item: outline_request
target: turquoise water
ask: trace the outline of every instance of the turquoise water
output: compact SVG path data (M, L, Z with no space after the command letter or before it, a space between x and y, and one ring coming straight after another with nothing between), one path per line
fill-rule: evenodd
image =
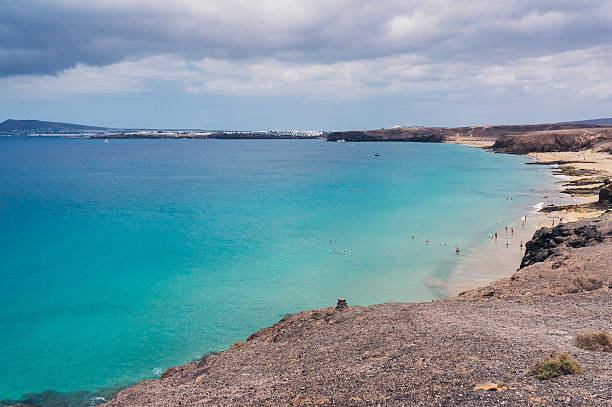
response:
M94 391L158 376L167 367L192 361L207 352L221 350L261 328L277 322L285 313L334 305L337 297L346 296L349 305L401 301L425 301L445 295L428 281L447 279L458 259L453 250L456 242L466 253L484 243L493 225L521 217L537 200L537 193L551 181L546 169L523 165L525 157L494 154L466 146L406 143L323 143L312 140L112 140L108 145L99 140L43 138L0 138L0 281L2 288L0 322L0 399L17 399L26 394L51 390L87 398ZM59 393L35 394L41 402ZM511 192L513 201L504 199Z

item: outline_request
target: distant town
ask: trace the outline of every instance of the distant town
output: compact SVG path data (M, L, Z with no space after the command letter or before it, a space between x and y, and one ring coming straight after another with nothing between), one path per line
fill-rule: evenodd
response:
M90 126L77 124L31 120L20 120L8 119L0 124L0 135L9 136L47 136L77 138L110 139L213 139L310 139L326 137L326 132L315 130L276 130L254 131L221 130L183 129L122 129Z
M216 130L122 130L88 134L87 137L92 138L137 139L222 139L310 139L324 137L324 132L312 130L292 130L278 131L274 130L266 131L238 131Z

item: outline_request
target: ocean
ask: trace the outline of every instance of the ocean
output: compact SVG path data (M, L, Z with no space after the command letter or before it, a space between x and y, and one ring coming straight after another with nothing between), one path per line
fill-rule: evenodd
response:
M105 400L118 388L145 379L158 377L166 368L195 360L208 352L221 350L293 312L335 305L337 297L345 297L350 306L396 301L427 301L448 295L439 283L448 280L457 264L487 242L497 226L515 223L532 208L553 180L547 168L524 165L526 156L494 154L474 147L446 144L392 143L328 143L317 140L112 140L107 144L101 140L21 137L0 137L0 281L2 288L0 322L0 399L20 399L42 404L89 405Z

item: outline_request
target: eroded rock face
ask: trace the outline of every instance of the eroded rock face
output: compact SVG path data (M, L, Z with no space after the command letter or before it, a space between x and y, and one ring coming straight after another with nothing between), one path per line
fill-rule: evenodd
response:
M610 183L609 183L600 189L598 203L600 205L612 205L612 184Z
M576 131L574 132L550 132L546 133L538 132L528 134L512 135L506 135L498 139L492 147L493 150L497 152L519 154L524 154L532 152L576 151L592 148L605 137L602 133L590 133L582 131Z
M553 228L543 228L536 231L532 239L526 243L526 250L520 268L523 268L535 263L542 262L553 256L560 256L564 247L578 248L600 243L611 233L610 222L612 218L612 213L608 213L603 216L597 221L592 220L561 224Z

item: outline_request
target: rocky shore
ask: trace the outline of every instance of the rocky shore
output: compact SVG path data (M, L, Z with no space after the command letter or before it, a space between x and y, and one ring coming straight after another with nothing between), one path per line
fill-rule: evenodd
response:
M612 406L612 352L588 351L575 346L575 337L586 330L612 330L612 212L608 211L597 217L539 230L528 243L521 268L513 275L477 289L464 292L454 298L423 303L393 303L361 307L344 306L304 312L286 317L275 325L261 330L223 352L205 356L201 361L168 369L159 380L144 381L119 393L107 406L488 406ZM526 376L529 367L551 351L567 352L581 365L582 373L543 380Z

